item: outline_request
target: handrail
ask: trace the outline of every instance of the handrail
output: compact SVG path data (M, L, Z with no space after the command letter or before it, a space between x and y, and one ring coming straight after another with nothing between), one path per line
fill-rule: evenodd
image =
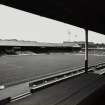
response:
M72 73L78 71L78 69L73 69L75 70L70 70L63 72L61 72L57 74L53 74L46 77L41 78L36 80L30 81L31 83L34 82L39 82L40 81L49 79L55 77L63 75L70 73ZM80 67L82 68L79 68L79 70L84 70L84 67Z
M46 86L50 84L52 84L59 81L72 77L83 73L85 72L84 69L86 68L82 67L81 68L68 71L67 71L60 73L56 74L46 77L36 80L32 81L29 83L29 87L32 89L36 89ZM89 66L88 69L88 71L92 71L101 69L105 67L105 63L97 63L99 64Z

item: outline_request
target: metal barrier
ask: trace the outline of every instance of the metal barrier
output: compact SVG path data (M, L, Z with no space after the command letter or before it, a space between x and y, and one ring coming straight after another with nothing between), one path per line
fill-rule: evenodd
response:
M55 83L66 79L74 76L79 75L85 72L84 69L86 68L82 67L81 68L73 70L67 71L57 74L53 75L43 78L41 78L41 79L30 82L29 85L31 93L35 92L34 91L34 90L39 89L44 87ZM105 68L105 63L97 63L99 64L89 66L88 69L88 71L92 71L99 70Z
M97 63L99 64L89 66L88 69L89 70L94 70L92 71L96 70L99 70L105 68L105 63Z
M11 97L11 102L16 101L20 99L24 98L32 94L29 92L25 93L24 93L12 98Z

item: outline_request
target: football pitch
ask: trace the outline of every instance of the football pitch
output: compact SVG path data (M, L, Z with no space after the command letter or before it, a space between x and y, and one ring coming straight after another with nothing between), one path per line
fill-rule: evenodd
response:
M27 80L36 79L42 77L42 76L54 73L61 72L67 70L71 70L80 67L84 66L84 57L86 57L82 54L47 54L42 54L38 55L22 55L10 56L12 55L4 56L0 57L0 85L3 84L12 84L16 82ZM101 62L105 62L105 56L91 55L89 55L89 65L94 65Z

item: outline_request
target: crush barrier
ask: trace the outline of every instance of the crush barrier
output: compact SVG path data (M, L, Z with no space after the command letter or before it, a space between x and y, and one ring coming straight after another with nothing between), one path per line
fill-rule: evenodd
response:
M29 85L31 93L34 93L32 92L36 91L36 89L39 89L49 85L53 84L57 82L60 82L61 81L69 78L72 77L79 75L85 72L85 68L83 67L80 68L68 71L63 72L58 74L56 74L43 78L41 78L41 79L30 82ZM88 69L88 71L94 71L99 70L105 68L105 63L97 63L99 64L89 66Z
M24 98L32 94L29 92L25 93L19 95L15 97L13 97L11 98L11 102L16 101L20 99Z

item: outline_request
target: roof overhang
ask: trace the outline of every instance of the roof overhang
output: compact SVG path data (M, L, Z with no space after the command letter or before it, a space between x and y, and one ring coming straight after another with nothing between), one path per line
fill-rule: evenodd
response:
M90 30L104 34L105 34L105 5L104 0L2 0L2 4L16 8L22 10L35 14L49 18L53 19L66 23L77 26L83 28L88 28L86 29Z

